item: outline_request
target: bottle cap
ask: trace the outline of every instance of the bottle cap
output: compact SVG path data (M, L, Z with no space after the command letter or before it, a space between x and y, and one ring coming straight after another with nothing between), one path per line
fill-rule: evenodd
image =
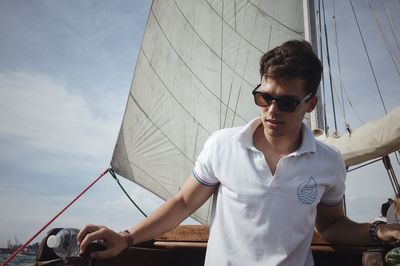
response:
M52 235L48 237L47 242L47 246L50 248L54 248L59 246L61 241L60 237L59 237L55 235Z

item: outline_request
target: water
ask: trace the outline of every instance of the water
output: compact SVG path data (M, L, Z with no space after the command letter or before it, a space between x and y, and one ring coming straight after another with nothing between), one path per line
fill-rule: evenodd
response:
M8 264L6 265L11 266L30 266L34 265L36 257L35 255L25 255L19 254ZM11 254L0 254L0 264L4 262Z

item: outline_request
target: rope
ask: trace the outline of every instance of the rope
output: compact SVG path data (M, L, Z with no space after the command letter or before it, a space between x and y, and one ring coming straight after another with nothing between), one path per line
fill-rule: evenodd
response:
M111 175L116 181L125 194L138 210L146 217L148 216L141 210L141 209L132 199L120 183L120 182L115 173L110 167L108 170Z
M333 1L333 18L334 24L335 42L336 54L337 60L337 64L339 80L341 96L341 100L343 116L344 122L346 126L347 124L346 113L344 100L344 96L343 92L344 90L342 74L341 70L341 66L339 50L338 43L338 38L336 14L335 1Z
M389 41L385 33L373 8L370 0L368 0L369 7L374 16L374 18L381 34L383 40L385 44L390 57L391 57L393 64L395 67L398 75L400 78L400 72L398 67L397 64L398 62L399 64L399 60L396 55L392 51L389 44ZM396 62L397 59L397 63ZM400 50L400 47L399 48Z
M88 190L99 180L110 170L108 169L107 169L86 188L77 196L55 216L44 226L30 239L24 244L17 249L13 254L6 259L1 266L5 266L19 253L28 245L41 233L53 222L64 212L73 204Z
M318 24L319 38L319 44L320 56L321 64L324 65L323 47L322 45L323 41L322 36L322 31L321 26L322 28L321 13L321 0L319 0L318 3L318 18L319 26ZM322 79L321 84L322 90L323 100L322 98L323 104L324 126L325 133L328 134L327 116L326 107L326 100L325 81L324 75L323 73L321 77Z
M367 58L372 72L376 87L377 87L378 93L379 94L382 105L385 112L387 115L387 109L378 83L377 80L375 73L366 45L363 35L361 30L355 10L353 5L352 0L350 0L350 3L352 11L354 15L356 24L363 44L364 49L366 53Z
M335 133L337 133L337 124L336 113L334 97L333 89L332 78L331 68L329 50L328 39L326 22L325 7L324 1L322 0L322 8L324 20L324 26L325 38L326 52L328 68L329 77L331 93L332 106L333 110L333 116L335 129Z

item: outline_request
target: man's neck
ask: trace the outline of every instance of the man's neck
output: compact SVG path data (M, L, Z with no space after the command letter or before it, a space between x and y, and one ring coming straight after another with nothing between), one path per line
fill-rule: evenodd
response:
M261 125L257 129L254 136L256 138L254 139L256 147L262 151L265 149L276 154L283 156L285 156L295 151L301 145L302 139L302 135L301 130L296 134L288 136L273 136L269 135L264 131L264 127Z

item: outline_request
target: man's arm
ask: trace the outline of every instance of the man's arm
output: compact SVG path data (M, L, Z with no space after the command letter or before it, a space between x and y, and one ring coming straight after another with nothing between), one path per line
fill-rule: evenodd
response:
M343 205L342 203L333 207L326 206L319 204L317 208L316 227L326 241L337 244L354 245L358 245L363 246L376 244L371 238L369 234L370 223L357 223L344 216ZM379 240L391 243L400 239L400 224L382 224L377 226L376 230L376 234Z
M163 204L147 218L144 221L128 230L133 239L134 244L136 244L149 240L174 228L201 206L216 190L218 186L214 187L208 187L201 184L194 178L190 176L182 188L178 193ZM82 254L88 244L95 240L103 240L107 246L107 250L93 253L92 256L99 258L107 258L117 255L127 247L127 242L125 237L103 226L87 225L80 232L78 236L79 241Z
M319 204L317 208L316 227L317 231L322 235L325 241L337 244L356 245L372 245L373 243L369 235L369 231L370 223L357 223L353 221L346 217L344 213L343 204L341 203L335 206L327 206Z

